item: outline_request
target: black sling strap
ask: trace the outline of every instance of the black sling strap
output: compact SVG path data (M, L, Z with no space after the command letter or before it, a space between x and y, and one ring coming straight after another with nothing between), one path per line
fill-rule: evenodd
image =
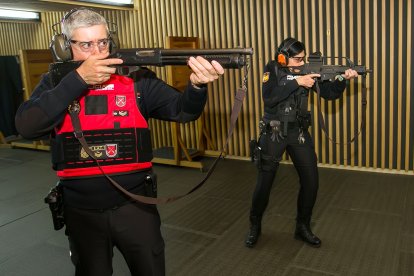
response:
M190 194L202 187L207 180L211 175L219 161L223 158L223 153L226 151L229 140L234 130L241 107L246 94L247 71L244 80L244 86L237 90L234 103L231 114L231 122L226 141L223 149L213 163L202 180L198 184L185 194L180 195L156 198L152 197L148 197L131 193L125 189L111 177L105 173L100 164L99 160L97 160L87 143L83 134L79 117L80 108L79 103L75 102L68 108L74 130L74 134L84 149L90 157L94 159L99 169L106 178L118 189L123 193L132 199L145 204L161 204L173 202Z
M315 86L317 94L317 102L318 118L319 124L325 135L332 143L339 145L345 145L353 143L357 137L361 134L363 128L364 129L365 128L366 116L367 101L366 82L366 77L367 76L363 75L362 99L361 100L362 107L361 108L361 123L360 128L357 134L355 134L353 138L347 141L346 143L342 143L338 142L330 137L329 137L324 120L321 109L321 97L320 88L318 82L315 83Z

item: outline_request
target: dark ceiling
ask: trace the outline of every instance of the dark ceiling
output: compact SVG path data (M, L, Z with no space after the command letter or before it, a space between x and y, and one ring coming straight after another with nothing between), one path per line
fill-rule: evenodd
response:
M78 5L72 4L69 2L76 2L74 1L58 1L61 2L66 2L64 3L59 3L52 1L30 0L0 0L0 8L33 11L40 11L38 12L47 11L67 11L80 6ZM101 4L98 8L102 8ZM112 7L108 7L109 9ZM91 4L88 5L91 6Z

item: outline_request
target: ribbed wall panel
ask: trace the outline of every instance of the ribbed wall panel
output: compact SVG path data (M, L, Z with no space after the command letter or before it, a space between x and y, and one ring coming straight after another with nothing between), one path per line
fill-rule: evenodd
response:
M316 93L310 99L310 108L313 114L313 126L311 131L314 138L316 152L321 163L336 166L393 170L412 173L414 154L414 122L413 71L412 0L391 1L387 0L268 0L247 1L243 0L143 0L137 2L136 11L104 11L103 15L118 26L121 43L125 48L138 47L164 47L166 36L199 36L201 48L253 47L255 51L248 77L248 92L235 131L228 148L228 154L241 157L248 157L248 140L258 136L258 122L263 113L263 103L261 99L261 82L264 65L275 56L274 49L286 36L292 36L304 41L308 53L318 50L327 56L347 56L357 64L365 65L374 70L367 78L368 102L366 127L352 144L332 144L320 129L317 119ZM205 109L205 123L214 143L222 148L226 137L235 90L242 84L243 70L226 70L225 75L209 87L209 99ZM358 133L361 122L361 105L362 77L352 81L341 99L334 101L322 101L322 108L329 134L334 140L345 143ZM42 13L42 22L29 24L0 22L0 55L17 55L19 49L47 49L52 32L51 26L64 15L60 12ZM170 127L168 123L152 120L150 124L154 134L153 140L154 148L171 144ZM197 141L194 123L183 126L182 134L188 147L196 147ZM166 79L166 70L162 68L153 68L160 78Z

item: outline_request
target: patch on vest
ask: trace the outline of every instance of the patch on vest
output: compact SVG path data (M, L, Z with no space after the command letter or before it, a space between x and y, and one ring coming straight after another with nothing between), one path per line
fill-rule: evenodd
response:
M263 83L266 83L269 79L270 72L269 74L269 72L265 72L263 75Z
M118 145L116 144L105 144L101 145L90 145L89 148L93 153L95 158L100 159L105 159L118 157ZM85 160L90 158L87 152L82 147L80 151L80 158L81 160Z
M92 90L102 91L107 90L114 90L114 84L97 84L89 86L89 89Z
M129 114L128 110L114 110L113 112L113 116L118 117L125 117L129 115Z
M124 95L116 95L115 102L116 106L120 107L124 107L126 104L126 96Z
M287 80L294 80L300 77L299 75L287 75L286 79L287 77Z

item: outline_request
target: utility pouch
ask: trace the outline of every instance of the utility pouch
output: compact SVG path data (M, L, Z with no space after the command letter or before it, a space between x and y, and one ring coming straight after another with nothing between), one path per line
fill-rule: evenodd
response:
M149 197L153 197L156 198L157 196L157 176L155 173L151 172L145 178L145 195Z
M49 192L45 198L44 197L44 202L48 204L52 215L53 224L54 228L56 231L62 229L65 224L64 219L63 197L62 193L62 189L59 185L59 181Z
M271 134L271 139L274 143L274 141L280 142L279 138L283 140L284 138L281 128L281 122L278 120L271 120L269 123L269 125L271 129L272 135ZM284 129L286 129L286 134L287 132L287 124L285 123Z
M310 112L302 113L302 112L298 114L297 119L299 123L300 128L306 130L311 126L311 116Z

